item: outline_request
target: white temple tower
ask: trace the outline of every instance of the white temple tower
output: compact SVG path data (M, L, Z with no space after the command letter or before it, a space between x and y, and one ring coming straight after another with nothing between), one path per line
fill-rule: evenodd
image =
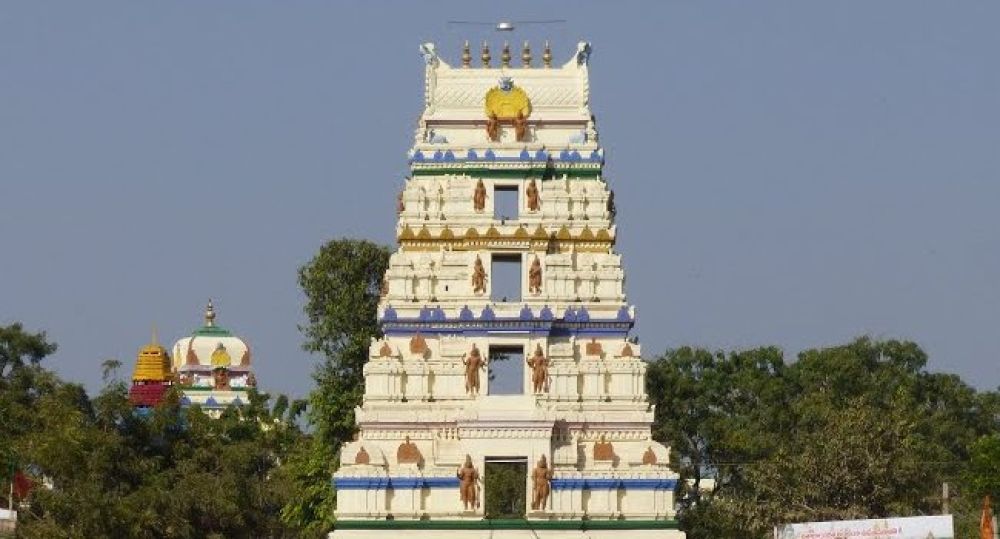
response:
M621 256L615 253L614 199L603 173L603 152L589 104L589 43L580 43L572 59L554 68L548 45L535 63L526 43L515 68L506 45L493 59L485 45L475 64L467 43L458 66L447 65L430 43L421 47L426 67L424 108L409 157L411 173L399 197L398 250L391 258L378 314L386 337L371 344L363 406L356 410L359 438L344 446L334 484L337 491L337 523L332 537L380 537L395 529L423 537L677 537L673 495L677 476L667 466L669 449L651 439L652 410L645 392L645 367L639 345L628 338L636 312L626 301Z

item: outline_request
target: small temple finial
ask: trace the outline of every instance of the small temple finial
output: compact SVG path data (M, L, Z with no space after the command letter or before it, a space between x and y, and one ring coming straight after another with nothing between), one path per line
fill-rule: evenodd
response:
M150 344L156 346L160 343L158 343L158 338L156 326L154 323L152 326L152 331L151 340Z
M483 67L489 67L490 62L491 58L490 52L488 44L484 41L482 46L481 59Z
M468 40L465 40L462 52L461 60L462 60L462 68L468 68L471 66L471 62L472 58L470 48L470 44Z
M528 41L524 41L521 57L523 67L531 67L531 63L532 57Z
M213 327L216 315L213 304L211 299L209 298L205 313L205 325L208 327Z
M506 40L502 50L501 59L501 63L502 67L510 67L511 54L509 44Z
M552 55L550 45L548 40L546 40L544 46L544 50L542 58L544 67L551 68Z

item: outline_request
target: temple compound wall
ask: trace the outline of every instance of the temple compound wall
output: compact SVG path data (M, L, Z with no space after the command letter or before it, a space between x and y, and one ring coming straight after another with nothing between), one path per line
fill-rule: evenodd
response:
M389 530L405 530L414 536L495 537L683 537L673 521L676 474L668 468L669 449L652 439L653 410L647 401L642 350L630 332L636 320L636 309L626 301L622 257L614 251L616 237L614 196L603 173L604 155L589 104L589 44L581 42L569 62L555 67L547 44L537 66L526 43L516 68L505 44L495 65L485 46L475 67L467 43L458 66L446 64L431 43L420 47L425 63L424 107L409 155L410 173L397 197L397 249L384 277L378 314L384 337L371 343L365 374L364 401L356 411L359 436L343 447L334 480L337 496L335 537L377 537ZM514 281L500 284L499 267L514 268ZM496 482L502 469L513 484Z

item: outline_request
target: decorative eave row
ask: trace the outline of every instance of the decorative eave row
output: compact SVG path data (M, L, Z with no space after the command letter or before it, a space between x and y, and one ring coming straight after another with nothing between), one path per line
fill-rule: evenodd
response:
M621 307L614 318L591 318L586 307L570 307L558 319L547 305L536 314L526 304L515 317L498 317L492 307L487 304L477 316L467 305L462 308L457 318L451 317L440 307L424 307L416 318L400 318L393 307L388 306L379 321L384 333L388 335L409 335L419 333L435 334L440 333L482 334L501 332L519 332L540 335L565 334L581 337L626 337L636 320L628 307Z
M437 150L432 153L414 149L410 158L411 171L414 176L455 174L457 175L503 177L525 177L532 176L544 179L564 174L571 177L599 178L603 164L603 150L594 150L588 153L577 150L563 150L557 154L550 154L544 150L539 150L533 154L525 149L511 155L504 156L491 149L485 151L470 149L463 155L458 155L452 150Z
M523 225L507 235L503 233L491 225L483 234L471 226L462 235L458 235L448 226L443 227L436 235L424 225L416 231L406 224L398 233L397 240L403 250L418 251L436 251L441 249L461 251L485 250L498 248L550 252L567 252L573 250L581 252L609 252L614 245L613 229L600 229L594 232L588 225L575 234L566 226L560 227L558 231L550 231L539 224L531 234Z

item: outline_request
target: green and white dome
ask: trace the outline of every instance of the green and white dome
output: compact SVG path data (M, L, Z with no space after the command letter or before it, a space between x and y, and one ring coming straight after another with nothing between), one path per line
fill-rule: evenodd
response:
M246 342L226 329L215 324L216 315L211 299L206 308L204 325L193 332L191 336L182 338L174 344L172 356L174 369L181 372L191 370L210 370L218 368L224 368L232 370L249 370L251 363L251 352Z

